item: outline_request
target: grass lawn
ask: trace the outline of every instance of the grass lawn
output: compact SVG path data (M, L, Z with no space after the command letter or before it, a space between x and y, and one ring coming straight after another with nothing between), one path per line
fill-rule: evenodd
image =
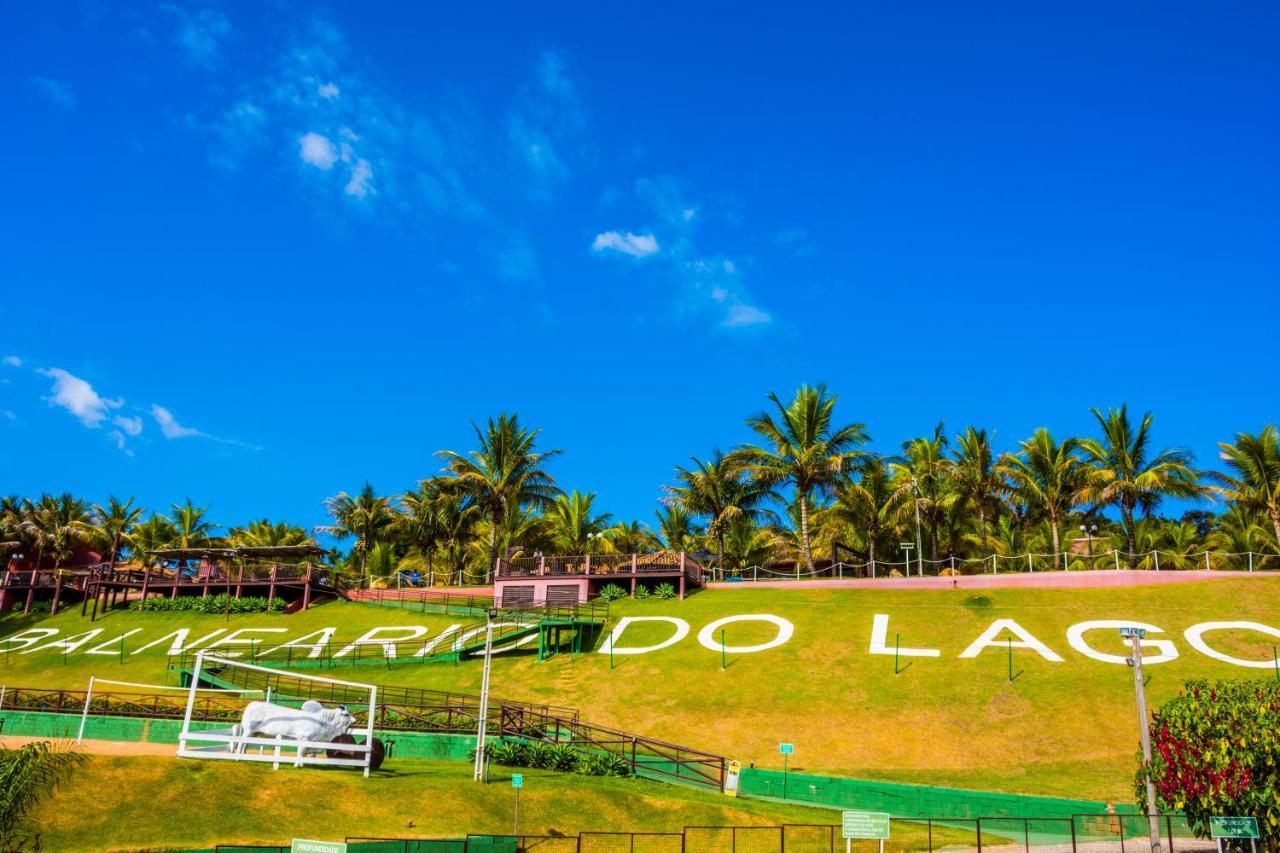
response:
M1160 626L1179 651L1178 659L1148 667L1151 706L1174 696L1186 678L1272 678L1270 670L1237 668L1193 650L1182 631L1200 621L1249 620L1280 627L1280 578L1259 577L1135 588L1084 590L730 590L701 592L684 601L626 601L614 604L612 616L674 616L691 624L687 639L647 655L616 656L612 671L608 654L563 655L539 664L531 653L494 658L493 694L578 707L584 719L781 769L778 742L794 742L793 770L896 781L1130 802L1137 740L1132 675L1128 667L1087 659L1069 646L1065 630L1075 622L1104 619L1137 620ZM90 672L147 681L163 676L163 655L156 649L121 666L108 656L87 661L73 654L65 667L57 654L13 655L0 678L5 684L82 686ZM291 637L328 625L339 626L339 640L352 640L370 626L409 623L439 627L472 621L467 617L432 616L336 602L296 616L233 616L231 625L289 627ZM702 628L721 615L773 613L795 624L791 642L760 653L731 655L723 671L719 653L703 648L695 639ZM469 663L343 669L337 677L477 692L481 666ZM1012 618L1065 660L1053 663L1026 649L1013 651L1015 679L1010 682L1004 641L970 660L958 657L996 618ZM161 623L198 629L228 624L220 617L171 614L113 613L103 623L124 629L147 624L147 638L158 637ZM939 648L940 658L904 658L895 676L893 656L868 654L874 614L889 614L888 645L900 632L902 646ZM1207 636L1213 648L1242 658L1269 662L1274 640L1259 633L1220 631ZM725 639L730 646L765 642L775 635L769 624L730 624ZM628 631L622 645L658 643L671 634L667 624L643 623ZM1125 654L1113 628L1087 635L1098 652ZM39 622L71 631L84 630L78 612ZM20 628L19 619L4 617L0 635Z
M469 763L396 760L367 780L352 771L314 769L273 771L269 766L153 757L95 757L32 814L47 851L98 851L206 847L219 843L287 842L293 837L340 839L346 836L429 837L511 833L514 796L508 769L495 767L490 785L473 783ZM525 768L520 808L522 834L575 833L582 831L678 831L686 825L777 825L783 823L838 823L838 812L734 798L640 779L599 779Z

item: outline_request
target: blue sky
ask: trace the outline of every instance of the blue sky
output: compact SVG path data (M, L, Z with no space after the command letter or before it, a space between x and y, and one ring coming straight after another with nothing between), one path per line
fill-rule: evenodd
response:
M593 490L615 516L647 520L675 464L747 438L743 422L774 391L825 380L885 452L943 419L953 432L971 423L991 428L1003 449L1043 425L1062 433L1092 432L1090 405L1155 410L1159 442L1185 444L1210 464L1217 441L1280 419L1274 326L1280 304L1279 23L1274 4L1096 4L1049 16L1040 4L606 7L599 4L170 4L27 4L6 9L0 49L7 171L0 213L0 491L135 495L149 507L191 496L224 525L263 515L317 524L324 497L369 481L396 492L439 470L435 450L471 446L470 421L513 410L565 453L553 469L563 487Z

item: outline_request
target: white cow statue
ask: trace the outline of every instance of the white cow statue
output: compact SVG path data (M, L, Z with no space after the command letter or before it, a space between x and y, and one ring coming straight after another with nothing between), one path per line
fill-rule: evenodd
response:
M355 720L344 704L327 710L319 701L309 700L298 709L262 701L251 701L244 710L241 723L232 727L232 736L242 739L235 745L234 752L243 753L246 745L243 739L259 735L271 737L279 736L297 741L331 743L347 731Z

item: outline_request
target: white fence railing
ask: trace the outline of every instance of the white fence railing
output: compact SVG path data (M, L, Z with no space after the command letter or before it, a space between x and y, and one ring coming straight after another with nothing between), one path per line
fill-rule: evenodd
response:
M1130 553L1126 550L1111 548L1090 553L1060 552L1055 564L1054 553L1028 553L1017 555L991 555L981 558L948 557L939 559L913 557L898 560L844 561L807 570L802 567L795 571L757 565L735 570L706 566L713 580L766 581L823 578L863 578L949 576L1069 571L1124 570L1130 568ZM1137 570L1166 571L1280 571L1280 555L1260 552L1236 552L1151 550L1135 553Z

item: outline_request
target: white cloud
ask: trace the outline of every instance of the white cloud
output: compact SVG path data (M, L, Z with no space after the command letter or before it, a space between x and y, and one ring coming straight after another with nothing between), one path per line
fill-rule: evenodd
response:
M38 373L54 380L52 395L49 399L50 404L65 408L79 419L86 427L96 428L107 418L109 411L123 406L123 400L113 400L101 397L88 382L60 368L38 369Z
M768 312L751 305L738 303L730 306L728 312L723 321L722 325L729 328L741 328L766 324L772 322L772 317Z
M520 162L527 168L534 194L546 197L551 184L568 176L570 160L581 160L590 156L586 139L584 114L575 82L568 73L564 59L553 50L542 53L535 71L534 82L520 91L517 106L507 114L507 138Z
M23 361L20 357L12 355L4 357L2 361L4 365L14 367L22 367Z
M308 132L299 138L300 157L305 162L324 171L330 170L339 158L338 150L326 136L313 132Z
M367 159L358 158L352 168L351 175L344 189L347 195L362 199L372 192L371 182L372 178L372 169Z
M661 249L653 233L637 234L631 232L621 233L617 231L607 231L597 235L592 244L592 249L597 252L610 251L617 251L639 259L656 253Z
M330 82L319 85L316 91L319 96L327 100L331 100L339 97L340 93L340 88L335 84Z
M194 12L172 4L165 4L160 7L177 20L176 42L183 52L189 64L197 67L211 68L218 64L221 54L221 41L231 33L230 21L220 12L213 9L201 9Z
M6 419L12 421L17 421L17 416L13 411L9 410L4 410L3 414Z
M199 430L181 425L167 408L154 403L150 411L165 438L172 439L199 436L205 436Z
M37 75L28 78L28 84L33 88L39 91L44 95L56 106L65 110L74 110L77 104L75 96L68 84L46 77Z
M143 427L143 420L139 417L130 417L119 415L112 419L112 423L116 425L125 434L131 437L136 437L141 434Z

